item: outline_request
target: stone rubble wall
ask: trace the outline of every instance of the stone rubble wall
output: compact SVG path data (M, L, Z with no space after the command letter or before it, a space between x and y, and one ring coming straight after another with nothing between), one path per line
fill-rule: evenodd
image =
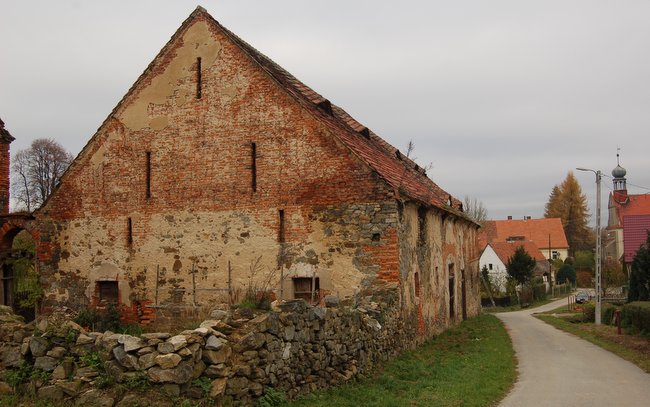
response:
M209 396L217 400L228 400L241 405L250 405L270 387L281 390L290 398L312 391L341 383L368 372L380 362L415 344L415 332L405 325L401 314L397 290L391 289L367 298L357 307L339 306L337 297L328 297L327 307L311 307L300 299L277 304L272 311L261 313L245 309L230 311L215 310L198 328L173 335L166 333L144 333L140 337L109 332L87 332L69 320L49 321L38 323L33 336L19 321L5 322L10 318L4 313L0 332L0 392L35 392L39 398L50 399L102 400L103 405L120 405L119 398L108 392L101 393L101 383L123 383L144 380L153 387L158 386L171 395L198 399ZM49 372L44 380L33 380L14 389L7 384L9 372L18 370L25 363L37 371ZM200 384L210 383L209 389Z

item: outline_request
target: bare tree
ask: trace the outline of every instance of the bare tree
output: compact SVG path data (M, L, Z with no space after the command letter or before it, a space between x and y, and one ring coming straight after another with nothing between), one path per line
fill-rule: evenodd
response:
M486 208L482 202L476 198L473 198L469 196L465 196L463 205L465 213L472 219L478 223L482 225L487 220L488 216L488 212Z
M12 165L13 175L12 192L18 208L30 212L40 207L54 190L63 174L73 159L72 155L68 152L57 142L51 139L35 139L28 149L20 150L15 154Z

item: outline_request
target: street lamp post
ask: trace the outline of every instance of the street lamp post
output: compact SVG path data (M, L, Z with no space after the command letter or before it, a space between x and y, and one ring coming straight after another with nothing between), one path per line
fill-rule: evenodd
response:
M600 232L601 224L601 178L602 174L600 170L595 170L583 168L575 168L580 171L588 171L593 172L596 176L597 193L596 202L596 257L595 261L596 265L596 297L595 320L596 325L601 325L601 310L602 306L601 289L601 236Z

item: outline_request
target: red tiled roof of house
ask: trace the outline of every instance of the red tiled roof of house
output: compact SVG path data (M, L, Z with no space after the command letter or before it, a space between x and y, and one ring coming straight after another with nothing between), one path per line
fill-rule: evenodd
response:
M650 214L646 215L630 215L624 217L623 237L624 243L624 262L628 264L632 262L640 246L646 243L647 239L647 234L650 229Z
M506 264L515 252L518 247L523 246L524 250L536 261L547 261L545 257L536 245L531 241L516 241L512 242L493 242L489 244L503 263Z
M621 227L624 226L624 218L628 216L641 215L650 215L650 194L640 194L636 195L628 195L629 200L624 203L619 203L614 200L614 204L618 209L617 211Z
M494 220L485 222L479 234L479 241L480 247L485 247L488 243L503 242L513 238L519 238L525 241L533 241L538 248L549 248L549 236L550 238L550 248L569 248L560 218L543 218L539 219L515 220Z

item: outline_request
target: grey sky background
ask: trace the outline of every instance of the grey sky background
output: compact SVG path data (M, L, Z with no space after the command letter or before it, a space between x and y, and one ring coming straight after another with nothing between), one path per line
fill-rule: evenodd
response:
M541 217L550 191L575 167L601 169L607 176L616 165L616 148L621 147L621 165L628 170L628 190L632 193L649 193L650 101L650 1L547 0L437 1L338 1L317 2L292 0L259 1L205 0L201 3L218 21L395 146L405 151L409 139L416 144L414 155L421 165L434 164L428 175L443 188L461 199L467 194L484 202L492 219L527 216ZM34 138L52 137L76 155L162 47L198 4L196 0L30 1L0 0L0 116L13 136L12 153L27 147ZM595 212L595 175L575 172ZM603 178L603 207L611 187L611 179Z

